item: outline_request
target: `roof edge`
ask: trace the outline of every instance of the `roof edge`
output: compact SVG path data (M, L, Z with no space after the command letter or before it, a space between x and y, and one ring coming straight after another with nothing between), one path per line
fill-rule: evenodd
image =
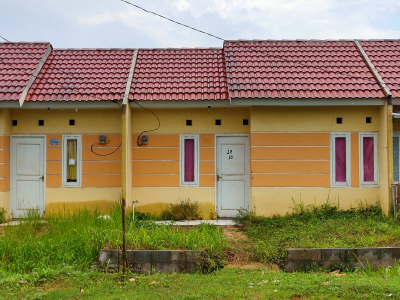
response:
M38 64L35 70L30 77L30 78L23 91L19 99L19 104L21 108L23 105L29 90L42 68L53 49L51 44L49 44L41 59L40 59Z

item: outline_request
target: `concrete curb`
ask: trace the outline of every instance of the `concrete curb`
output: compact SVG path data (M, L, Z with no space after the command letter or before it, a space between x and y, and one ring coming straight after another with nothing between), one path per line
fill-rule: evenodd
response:
M190 273L199 271L201 269L200 262L204 256L204 250L127 250L127 266L130 271L143 274L156 272L163 273L181 273L186 272ZM115 250L103 250L99 256L99 260L91 265L91 269L105 269L109 271L116 271L120 268L122 268L122 256L121 251Z
M336 265L340 265L346 268L357 268L364 269L371 267L374 271L380 267L392 266L396 261L400 261L400 247L372 247L370 248L322 248L300 249L287 249L287 258L285 270L287 272L301 271L308 267L328 267Z

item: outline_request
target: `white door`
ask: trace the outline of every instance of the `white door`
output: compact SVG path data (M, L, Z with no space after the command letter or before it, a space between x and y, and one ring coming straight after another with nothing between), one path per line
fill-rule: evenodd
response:
M249 160L249 144L247 136L217 136L216 154L216 177L217 183L216 187L217 201L217 213L218 217L235 217L237 214L239 209L249 209L249 179L250 175Z
M24 218L29 209L36 209L42 216L45 208L44 192L45 182L45 137L12 137L11 148L11 212L13 218Z

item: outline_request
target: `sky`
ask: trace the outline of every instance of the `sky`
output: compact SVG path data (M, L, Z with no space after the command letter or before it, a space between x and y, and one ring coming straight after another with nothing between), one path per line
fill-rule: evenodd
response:
M126 0L144 8L220 37L226 40L282 39L400 39L400 0ZM147 13L118 0L0 0L0 35L11 41L48 41L56 48L173 48L196 47L222 47L222 41L196 32Z

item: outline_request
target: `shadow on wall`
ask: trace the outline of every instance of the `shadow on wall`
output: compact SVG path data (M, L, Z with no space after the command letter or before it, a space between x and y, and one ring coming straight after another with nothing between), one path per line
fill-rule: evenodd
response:
M92 201L72 202L56 202L50 203L46 205L46 213L53 213L64 212L71 213L75 211L80 210L86 209L90 211L94 211L96 210L102 215L109 215L112 210L116 209L118 205L118 201L102 200L96 200Z
M146 213L155 214L156 216L160 216L162 212L166 210L168 207L168 203L161 202L157 202L149 204L140 205L140 201L139 204L135 204L135 211L141 212L142 213ZM210 216L216 217L214 203L210 202L197 202L199 208L200 214L199 214L202 219L211 219ZM174 203L178 203L180 201L178 201Z

